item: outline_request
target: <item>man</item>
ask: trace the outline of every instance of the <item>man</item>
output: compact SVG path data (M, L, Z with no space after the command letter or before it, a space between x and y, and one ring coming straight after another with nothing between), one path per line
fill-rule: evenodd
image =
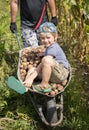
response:
M10 9L11 7L11 20L10 29L13 33L16 32L17 32L16 19L17 14L18 12L18 8L20 4L20 12L21 26L22 42L23 40L24 47L34 46L38 46L38 41L36 33L36 31L42 23L46 22L47 20L48 22L47 6L47 2L48 4L50 9L51 15L52 19L51 17L51 22L53 22L56 26L57 24L56 11L55 0L11 0Z

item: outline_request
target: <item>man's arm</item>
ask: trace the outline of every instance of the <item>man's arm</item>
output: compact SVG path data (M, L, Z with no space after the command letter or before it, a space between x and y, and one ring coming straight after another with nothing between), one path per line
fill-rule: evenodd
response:
M11 18L10 29L12 33L18 32L17 31L16 18L18 10L18 0L11 0L10 6L11 14Z
M16 18L18 11L18 0L11 0L10 6L11 14L11 23L15 23L16 22Z
M57 20L57 16L56 7L55 0L48 0L48 4L50 9L51 15L52 19L51 17L51 22L55 24L57 27L58 21Z
M55 0L48 0L48 4L51 12L51 16L54 17L58 14L56 14L56 9Z

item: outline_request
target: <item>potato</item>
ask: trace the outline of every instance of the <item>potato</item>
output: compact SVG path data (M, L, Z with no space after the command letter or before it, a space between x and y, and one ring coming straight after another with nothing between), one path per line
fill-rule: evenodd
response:
M23 72L24 76L26 74L26 70L22 69L20 69L20 73L22 74Z
M50 94L51 96L55 96L55 91L51 91Z
M34 66L30 64L29 64L28 67L28 69L30 69Z
M58 95L58 90L57 89L54 90L56 95L57 93Z
M59 84L58 85L58 89L57 87L58 91L61 91L63 88L63 86Z
M64 86L67 84L67 80L64 80L62 83L63 87Z
M45 95L49 95L49 92L46 92Z
M32 68L33 67L37 67L37 66L40 62L41 61L41 57L39 56L43 56L42 55L45 50L44 46L42 45L40 46L39 46L36 48L29 48L31 47L27 48L24 48L21 53L20 67L19 68L20 73L22 81L24 80L26 75L27 75L28 70Z
M37 64L33 64L34 67L37 67Z
M52 89L55 90L56 88L56 84L54 83L52 84L50 85L52 85Z
M39 63L39 60L35 60L34 63L37 64Z
M21 63L20 68L21 69L23 69L23 65Z
M23 67L28 65L26 63L26 62L22 62Z

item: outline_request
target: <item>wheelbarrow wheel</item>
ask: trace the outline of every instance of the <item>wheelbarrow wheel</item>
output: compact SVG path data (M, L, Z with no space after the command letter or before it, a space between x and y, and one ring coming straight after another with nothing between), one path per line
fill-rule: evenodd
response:
M46 113L46 118L49 123L56 123L58 119L57 120L57 115L56 102L55 98L51 98L47 100L46 105L47 106Z

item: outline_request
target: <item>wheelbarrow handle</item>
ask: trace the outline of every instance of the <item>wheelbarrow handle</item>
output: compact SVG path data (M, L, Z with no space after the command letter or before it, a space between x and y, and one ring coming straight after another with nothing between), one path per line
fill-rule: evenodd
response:
M21 44L19 38L19 37L16 31L14 31L14 33L16 37L17 42L20 49L21 50L22 49Z

